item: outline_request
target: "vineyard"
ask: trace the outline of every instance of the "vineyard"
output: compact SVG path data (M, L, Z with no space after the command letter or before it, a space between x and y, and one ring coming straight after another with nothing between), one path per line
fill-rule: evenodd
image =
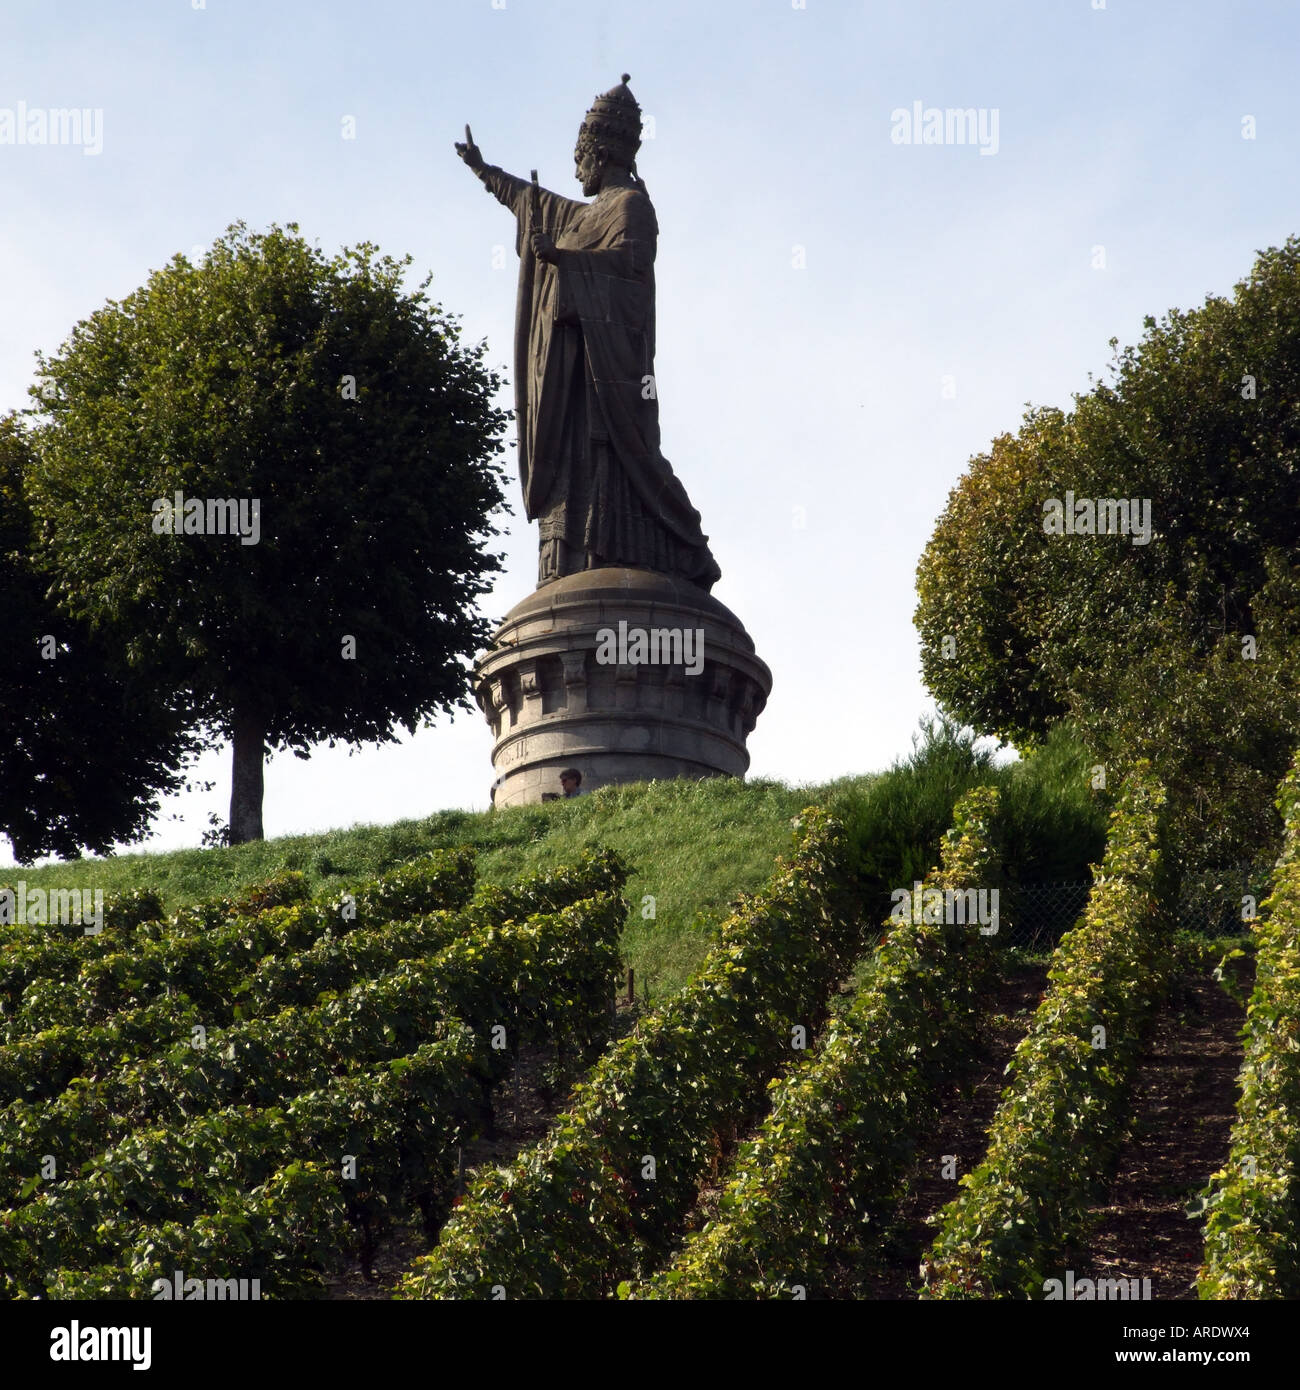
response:
M1015 923L965 911L984 894L1013 891L1081 822L1045 817L1033 777L971 766L927 782L905 767L873 784L829 787L794 817L765 881L698 919L696 960L652 999L625 984L628 960L645 961L649 868L620 847L615 797L584 808L586 839L543 867L508 857L484 877L484 844L428 848L366 878L321 889L292 869L169 910L153 886L109 894L101 933L35 923L0 926L0 1270L9 1300L183 1298L187 1281L255 1280L260 1299L338 1298L349 1276L394 1299L1030 1299L1107 1296L1077 1272L1095 1269L1108 1210L1146 1129L1140 1098L1157 1036L1175 1036L1198 989L1218 997L1239 1083L1205 1140L1218 1162L1178 1169L1174 1217L1198 1242L1191 1274L1203 1298L1300 1297L1300 761L1278 791L1287 840L1261 913L1234 943L1199 938L1179 923L1181 856L1161 785L1140 765L1096 822L1105 833L1085 910L1045 955L1012 946ZM533 1134L515 1124L526 1089L540 1118ZM1155 1298L1188 1294L1157 1270ZM914 910L890 909L890 893L905 885ZM1152 1275L1139 1264L1103 1284Z

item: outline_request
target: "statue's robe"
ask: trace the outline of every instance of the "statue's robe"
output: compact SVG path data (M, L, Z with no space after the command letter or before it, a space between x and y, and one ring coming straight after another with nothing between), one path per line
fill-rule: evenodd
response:
M642 187L607 187L589 204L540 190L541 225L557 245L558 265L538 261L530 249L532 185L491 165L481 172L483 183L516 217L520 271L516 322L515 381L519 463L527 518L540 522L539 583L588 568L622 566L646 568L683 578L707 590L721 575L695 510L661 450L654 372L655 320L654 261L658 230L653 206Z

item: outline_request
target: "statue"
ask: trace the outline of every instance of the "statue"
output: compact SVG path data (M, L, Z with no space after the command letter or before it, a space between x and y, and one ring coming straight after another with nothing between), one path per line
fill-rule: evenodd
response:
M654 262L658 230L655 211L634 163L641 141L640 110L622 75L622 83L596 99L580 129L575 150L576 175L590 204L569 199L531 183L485 163L468 127L455 150L495 197L515 214L520 261L515 344L515 384L519 461L526 516L541 523L538 587L568 574L607 566L649 569L709 589L721 575L696 512L662 452L654 374L655 320Z

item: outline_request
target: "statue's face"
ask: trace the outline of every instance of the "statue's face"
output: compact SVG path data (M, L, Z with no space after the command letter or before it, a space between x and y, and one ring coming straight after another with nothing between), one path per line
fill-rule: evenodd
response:
M585 196L593 196L600 191L601 180L608 160L583 129L580 133L575 149L575 175L581 185Z

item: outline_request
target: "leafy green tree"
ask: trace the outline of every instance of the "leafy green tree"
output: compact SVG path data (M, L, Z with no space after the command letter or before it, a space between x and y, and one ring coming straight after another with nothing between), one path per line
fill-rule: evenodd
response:
M1053 488L1053 472L1061 472L1065 421L1060 411L1030 411L1018 436L1000 435L988 453L975 458L954 489L918 569L916 622L922 638L922 669L926 685L945 710L979 732L1027 747L1037 742L1065 709L1054 688L1047 685L1039 667L1037 625L1048 604L1042 591L1047 562L1051 559L1040 522L1042 496Z
M117 658L112 646L55 608L34 562L32 516L23 491L23 476L31 461L30 442L17 416L0 418L0 640L7 655L5 679L0 682L0 833L9 838L16 858L23 864L49 853L72 859L85 849L107 854L115 843L144 837L161 796L186 786L183 770L195 747L186 734L183 713L151 691Z
M313 743L389 741L439 712L467 706L467 662L490 634L475 605L501 560L485 548L503 497L498 456L506 415L490 404L500 380L481 365L485 347L461 348L457 324L402 280L411 258L395 262L366 243L327 259L289 227L255 234L236 223L196 265L179 255L122 302L110 302L76 327L57 355L41 358L34 393L41 423L29 491L53 574L53 593L66 611L120 642L129 662L168 695L183 699L206 740L229 739L233 746L230 839L236 843L262 836L262 771L266 748L288 747L304 758Z
M1064 710L1072 716L1110 772L1120 775L1144 756L1169 789L1171 810L1183 820L1183 843L1206 862L1226 862L1272 850L1278 829L1270 792L1284 771L1298 717L1296 580L1300 547L1300 238L1262 254L1230 298L1211 296L1201 308L1147 319L1140 344L1115 351L1109 379L1076 396L1071 412L1031 411L1016 437L1000 437L955 489L918 569L918 615L926 682L944 707L979 730L1025 745L1036 742ZM1128 534L1048 534L1044 504L1078 499L1124 499L1149 507L1150 541Z

